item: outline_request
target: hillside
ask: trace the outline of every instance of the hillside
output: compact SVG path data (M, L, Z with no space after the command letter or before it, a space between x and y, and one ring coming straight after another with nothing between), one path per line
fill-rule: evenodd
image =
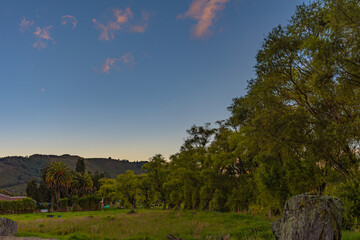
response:
M75 171L76 161L82 157L77 156L67 155L67 154L59 156L53 155L42 155L36 154L29 157L24 157L16 156L0 158L0 189L3 189L14 194L20 195L25 193L26 184L34 177L40 181L41 169L53 160L63 162ZM143 173L141 168L147 161L131 162L127 160L118 160L102 158L85 158L86 170L95 173L96 171L100 172L107 172L110 176L114 178L118 175L126 172L126 170L133 170L137 174Z

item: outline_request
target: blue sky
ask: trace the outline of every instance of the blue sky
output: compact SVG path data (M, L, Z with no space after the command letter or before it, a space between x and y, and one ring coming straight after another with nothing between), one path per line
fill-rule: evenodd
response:
M145 160L159 152L166 157L178 151L191 125L225 119L229 116L226 109L234 98L246 94L247 80L254 77L255 56L268 32L277 25L287 23L301 0L123 0L51 1L4 0L0 2L0 121L0 156L42 154L75 154L85 157L108 157L135 160Z

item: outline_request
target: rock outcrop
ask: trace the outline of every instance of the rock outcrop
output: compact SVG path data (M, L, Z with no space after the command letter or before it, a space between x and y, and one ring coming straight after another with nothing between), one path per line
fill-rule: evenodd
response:
M307 194L303 194L301 195L295 196L286 201L282 218L278 221L273 223L272 230L277 240L341 240L341 228L344 208L340 200L329 196L319 196Z
M17 232L17 224L16 222L11 220L7 218L0 218L0 236L14 236Z

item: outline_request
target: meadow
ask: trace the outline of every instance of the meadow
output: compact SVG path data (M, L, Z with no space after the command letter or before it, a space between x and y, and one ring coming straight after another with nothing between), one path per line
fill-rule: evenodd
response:
M275 239L271 231L271 221L265 218L235 213L228 213L197 211L179 211L157 210L138 210L134 213L129 213L129 210L109 210L107 211L75 212L70 212L54 213L54 218L48 218L46 213L26 214L10 215L4 216L18 222L18 236L27 237L35 237L65 239L125 239L129 240L152 239L165 239L169 233L186 240L195 239L213 240L218 239ZM343 239L360 239L360 234L353 232L343 232Z

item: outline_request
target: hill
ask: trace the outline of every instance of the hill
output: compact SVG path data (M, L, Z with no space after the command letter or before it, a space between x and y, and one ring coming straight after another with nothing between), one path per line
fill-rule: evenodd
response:
M65 154L60 156L52 155L44 155L36 154L29 157L13 156L0 158L0 188L17 195L25 194L25 188L27 183L34 177L40 182L41 170L42 168L53 161L59 161L64 163L75 171L76 161L82 157ZM143 173L142 167L147 161L141 161L131 162L127 160L117 160L109 158L85 158L86 170L95 173L96 171L100 172L106 172L113 178L120 174L124 173L128 170L133 170L135 174L139 174Z

